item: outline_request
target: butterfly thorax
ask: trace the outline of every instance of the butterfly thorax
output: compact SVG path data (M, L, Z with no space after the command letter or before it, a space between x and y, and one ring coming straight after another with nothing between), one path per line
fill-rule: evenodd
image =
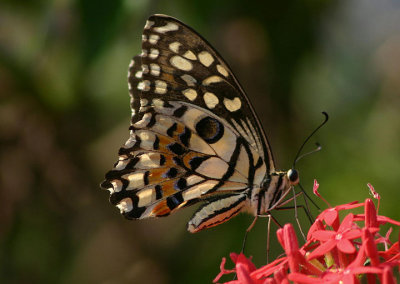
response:
M278 172L274 172L267 176L260 187L252 189L252 196L249 203L249 212L255 216L260 214L264 214L274 209L279 205L289 192L290 189L293 184L290 181L288 176L287 171L280 171Z

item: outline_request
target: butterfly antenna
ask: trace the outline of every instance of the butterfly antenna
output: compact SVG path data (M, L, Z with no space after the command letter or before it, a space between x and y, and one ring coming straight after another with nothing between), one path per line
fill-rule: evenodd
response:
M302 155L300 155L304 147L311 137L328 121L329 117L327 113L326 112L322 112L322 113L325 117L324 121L307 137L299 149L294 160L292 169L293 168L294 169L297 162L299 160L305 156L320 151L322 147L317 143L316 142L317 148L312 151L309 152Z

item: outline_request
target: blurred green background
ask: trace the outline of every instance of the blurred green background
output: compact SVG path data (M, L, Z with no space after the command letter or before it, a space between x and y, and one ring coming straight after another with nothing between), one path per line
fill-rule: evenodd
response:
M186 1L114 0L15 1L7 0L0 3L0 283L210 283L219 271L220 260L231 252L239 252L244 232L252 220L250 215L243 214L220 226L193 235L186 232L186 223L195 209L188 208L169 217L155 220L126 221L108 201L108 192L100 190L98 185L116 160L118 148L127 140L130 114L126 75L130 59L140 51L142 29L148 16L154 13L162 13L177 17L198 31L216 47L231 66L255 106L272 145L278 167L288 169L302 141L323 119L320 111L328 111L331 120L307 145L306 150L312 150L316 141L322 144L324 150L300 161L298 165L303 186L311 193L313 178L321 184L320 191L333 205L363 199L369 196L366 183L371 182L382 197L380 213L399 220L400 124L400 2L392 0L304 1ZM247 255L253 255L257 266L265 263L266 221L261 219L248 237ZM276 213L275 217L282 223L293 220L293 211ZM271 255L276 256L282 252L273 239Z

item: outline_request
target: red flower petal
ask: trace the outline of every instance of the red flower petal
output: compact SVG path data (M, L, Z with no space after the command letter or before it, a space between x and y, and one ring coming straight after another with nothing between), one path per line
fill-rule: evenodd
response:
M301 273L290 273L292 274L288 275L289 280L290 280L297 283L314 284L319 284L321 283L321 279L308 276Z
M214 278L213 283L214 283L218 282L221 277L225 274L235 273L235 269L229 270L227 270L225 269L226 259L227 258L223 257L220 265L220 273Z
M276 284L276 281L272 278L268 278L264 280L263 284Z
M343 239L339 241L338 240L337 247L341 252L349 254L353 254L356 250L353 244L347 239Z
M308 232L307 236L307 240L311 240L312 236L312 235L315 231L322 230L322 231L325 230L324 226L321 220L317 218L313 224L311 226Z
M252 263L250 259L249 259L242 253L240 253L237 258L236 261L236 267L239 264L241 264L245 266L247 270L247 271L252 272L256 270L256 266Z
M374 204L371 199L366 199L365 202L365 227L369 228L372 227L379 227L377 219L376 209Z
M400 222L398 221L396 221L388 217L384 216L378 215L378 222L383 224L388 223L395 224L393 225L400 226Z
M325 254L330 251L330 250L336 246L336 241L332 239L322 244L318 247L312 252L310 254L308 257L309 260L316 258Z
M279 258L268 264L252 272L251 274L253 278L260 279L264 277L267 277L271 275L276 271L278 266L282 266L283 268L288 261L287 257L281 257L283 258Z
M333 208L325 211L324 218L325 221L328 225L333 226L335 222L338 222L338 212Z
M354 215L351 213L349 213L343 220L340 225L338 231L338 232L342 232L346 230L351 228L353 223Z
M383 271L382 283L385 284L395 284L396 282L393 276L393 274L391 268L388 266L386 266Z
M236 270L237 276L239 283L244 284L255 284L255 283L251 277L250 275L250 271L248 270L248 266L242 263L238 263L236 266Z
M343 233L343 238L349 239L350 240L361 237L362 233L361 230L357 229L355 229L350 231L344 232Z
M363 234L362 235L363 243L365 243L365 247L367 256L371 259L371 264L374 266L379 266L380 263L378 253L374 239L372 235L368 229L367 228L363 228L362 232Z
M337 233L334 231L326 231L318 230L320 231L315 231L312 236L316 239L320 241L326 241L335 237Z
M286 224L283 229L284 245L284 249L288 257L290 270L293 272L297 272L299 269L299 256L300 258L299 252L299 248L296 235L293 226L290 224Z

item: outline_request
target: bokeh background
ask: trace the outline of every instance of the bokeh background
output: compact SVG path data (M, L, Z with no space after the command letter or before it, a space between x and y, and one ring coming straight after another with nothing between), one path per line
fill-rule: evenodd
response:
M146 18L153 13L163 13L177 17L197 30L223 54L251 99L269 137L279 169L289 168L302 141L323 119L321 111L329 112L330 120L306 146L306 151L314 148L316 140L323 146L323 150L300 161L297 165L303 185L311 194L313 179L319 180L321 193L333 204L365 199L369 195L366 184L370 181L382 196L381 213L399 220L400 124L400 2L393 0L364 0L242 1L236 0L212 1L88 0L40 1L2 0L0 8L0 283L210 283L219 271L220 260L231 252L239 252L244 232L252 220L251 216L243 214L221 226L193 235L186 232L186 223L195 208L188 208L169 217L155 220L126 221L108 201L108 192L100 190L99 184L116 159L118 148L127 140L130 114L126 75L130 58L140 52L141 34ZM247 250L257 265L265 264L266 222L261 219L249 236ZM282 223L293 221L293 211L275 213L275 217ZM276 241L272 240L272 257L282 253Z

